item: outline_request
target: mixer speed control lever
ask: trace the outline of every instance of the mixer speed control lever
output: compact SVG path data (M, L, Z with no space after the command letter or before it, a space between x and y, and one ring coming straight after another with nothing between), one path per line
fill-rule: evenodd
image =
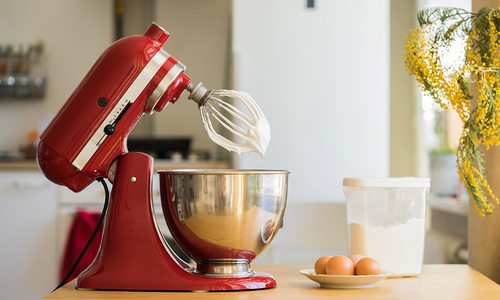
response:
M104 127L104 133L109 136L113 134L115 129L114 125L110 124L109 124Z

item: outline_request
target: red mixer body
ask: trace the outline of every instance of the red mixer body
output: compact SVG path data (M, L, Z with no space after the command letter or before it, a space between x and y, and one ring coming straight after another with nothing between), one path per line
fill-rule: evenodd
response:
M143 153L127 153L126 140L130 132L142 115L162 110L169 102L175 102L191 80L184 73L185 67L161 48L170 35L154 23L144 34L124 38L111 45L100 57L41 136L37 152L37 161L44 175L56 184L63 185L78 193L97 178L109 178L113 183L111 198L104 225L101 247L95 260L78 278L77 287L89 289L133 290L200 290L209 291L262 289L276 286L276 281L270 275L261 273L254 276L237 278L233 277L223 278L208 277L194 273L191 267L177 258L164 241L158 230L152 211L151 190L152 158ZM116 167L115 172L110 170L113 163Z
M106 216L101 247L94 262L78 277L77 288L114 290L187 291L212 291L245 290L271 288L276 286L276 281L271 275L259 272L252 276L242 277L213 277L196 274L193 268L178 258L168 247L158 231L153 215L151 200L151 180L153 165L153 159L147 154L136 152L130 152L119 157L108 212Z
M124 38L111 45L101 56L53 120L41 137L37 153L38 164L46 176L55 183L66 186L76 192L80 191L97 178L106 177L110 166L114 159L127 151L126 138L143 113L154 110L159 111L169 102L175 102L191 79L183 73L185 67L161 48L170 35L154 23L144 34ZM162 88L161 84L168 73L172 82L163 82L169 88L160 95L154 95L155 90Z

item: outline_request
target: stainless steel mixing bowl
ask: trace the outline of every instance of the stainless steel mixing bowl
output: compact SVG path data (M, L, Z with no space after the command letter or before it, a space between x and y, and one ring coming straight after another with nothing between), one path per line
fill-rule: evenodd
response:
M171 233L177 243L197 264L197 272L211 276L248 276L254 274L250 267L250 262L266 248L281 227L286 204L287 194L288 171L256 170L159 170L161 198L164 215Z

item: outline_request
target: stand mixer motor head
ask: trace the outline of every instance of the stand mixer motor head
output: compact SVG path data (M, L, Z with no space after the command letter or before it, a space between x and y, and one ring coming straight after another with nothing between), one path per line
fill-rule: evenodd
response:
M235 91L211 91L201 84L194 85L184 72L186 67L161 48L170 35L164 29L153 23L143 35L130 36L119 40L110 46L100 57L79 85L42 135L38 146L37 159L40 168L49 179L55 183L66 186L75 192L80 191L97 178L104 177L112 178L110 167L116 158L127 151L126 142L128 135L143 114L150 114L162 111L168 103L175 103L185 89L190 92L189 98L197 102L209 137L215 142L230 151L254 151L264 154L270 139L269 125L262 112L255 102L248 94ZM218 123L241 141L235 142L219 133L213 123ZM225 96L239 100L246 112L222 100Z
M127 151L126 140L131 130L143 114L161 110L170 102L175 102L191 80L184 72L185 66L161 48L169 37L168 31L153 23L143 35L128 36L115 42L102 54L42 135L38 146L37 159L40 168L49 179L55 183L66 186L75 192L81 191L95 179L108 176L108 171L114 159Z

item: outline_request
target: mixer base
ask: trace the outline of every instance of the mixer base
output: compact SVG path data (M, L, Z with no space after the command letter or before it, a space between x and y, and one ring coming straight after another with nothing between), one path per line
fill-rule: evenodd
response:
M272 288L276 286L276 281L271 275L263 273L256 273L252 276L234 277L212 277L194 273L191 267L176 257L165 242L156 225L153 215L151 197L151 179L153 160L148 154L130 152L118 158L116 173L110 202L104 225L101 246L93 263L78 277L76 288L108 290L139 290L162 291L214 291L247 290Z

